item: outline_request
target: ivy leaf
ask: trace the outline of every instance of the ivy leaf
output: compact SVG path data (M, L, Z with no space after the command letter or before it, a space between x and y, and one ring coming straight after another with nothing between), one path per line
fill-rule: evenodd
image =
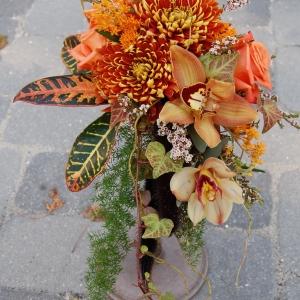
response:
M101 98L93 81L93 76L81 74L83 75L71 75L50 77L37 80L25 86L15 97L13 101L19 101L26 102L31 104L40 105L67 106L95 106L103 103L103 98Z
M64 46L61 51L60 55L63 62L68 69L72 74L77 74L90 73L90 70L78 70L77 67L77 61L68 51L74 48L81 43L79 39L80 34L75 34L77 35L71 35L65 38L64 43L63 41Z
M157 214L149 214L146 216L141 217L141 219L144 223L147 226L143 235L142 234L142 238L146 239L147 238L158 238L164 236L170 236L172 229L174 226L174 224L172 220L164 218L164 219L159 220L159 218Z
M212 148L207 147L206 151L203 154L203 158L201 162L202 163L204 163L205 160L211 157L218 158L220 156L225 145L227 145L229 140L229 137L226 137L221 140L221 141L216 147Z
M174 296L169 292L166 292L166 296L162 296L161 300L176 300Z
M165 148L161 143L157 142L150 142L148 145L145 153L153 169L153 177L154 179L166 173L173 172L178 172L182 167L184 160L182 159L175 161L170 157L170 152L166 153Z
M224 82L230 83L234 83L234 73L238 59L239 53L236 52L231 54L215 55L208 54L206 55L201 57L200 60L204 68L207 78L212 79L218 80Z
M124 109L122 106L121 107L119 102L116 102L111 104L111 112L110 127L114 127L120 122L126 119L127 115L127 113L122 110Z
M264 123L264 127L263 128L262 133L265 133L271 129L276 123L276 122L282 118L282 114L276 104L271 100L264 100L264 102L261 98L257 98L257 107L259 111L263 114Z

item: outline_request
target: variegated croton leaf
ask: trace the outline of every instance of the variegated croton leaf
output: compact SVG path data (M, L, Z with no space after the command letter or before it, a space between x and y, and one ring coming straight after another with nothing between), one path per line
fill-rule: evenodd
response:
M90 73L90 71L88 70L78 70L77 67L77 61L71 54L70 56L69 50L73 49L74 48L81 43L79 39L80 34L74 34L76 35L71 35L66 38L65 37L64 43L63 41L64 46L61 51L60 55L63 62L68 69L72 74L81 74Z
M14 98L14 102L19 101L25 102L37 105L69 106L93 106L102 104L104 100L98 93L96 86L94 84L92 75L83 75L71 75L50 77L37 80L25 86Z
M112 128L109 126L110 122L110 113L105 113L82 131L76 139L71 150L66 169L66 182L70 191L77 192L87 187L94 179L98 175L102 172L109 158L114 145L117 132L117 127Z

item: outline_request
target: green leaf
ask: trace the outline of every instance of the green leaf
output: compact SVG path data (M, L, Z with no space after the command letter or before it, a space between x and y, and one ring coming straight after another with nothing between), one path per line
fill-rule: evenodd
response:
M71 75L50 77L37 80L25 86L14 98L14 102L19 101L26 102L31 104L40 105L67 106L93 106L102 104L103 100L99 95L96 87L93 81L93 76L81 74L83 75Z
M264 124L263 128L262 133L265 133L271 129L276 123L279 120L283 117L281 112L274 101L270 100L264 100L264 101L259 97L258 96L257 103L257 107L259 111L263 114Z
M174 224L172 220L164 218L164 219L159 220L159 218L157 214L149 214L146 216L141 217L141 219L144 223L147 226L143 235L142 234L142 238L146 239L147 238L158 238L164 236L170 236L172 229L174 226Z
M229 141L229 137L226 137L221 140L221 141L216 147L212 148L207 147L206 151L203 154L203 158L201 162L202 163L204 163L205 160L211 157L218 158L220 156L225 145L227 145L228 141Z
M166 292L166 296L164 296L160 299L163 300L176 300L174 296L174 295L169 292Z
M119 42L120 37L117 35L112 35L110 32L102 30L96 30L96 32L97 32L106 38L114 42L120 43Z
M105 113L82 131L76 139L71 150L66 169L66 182L70 191L76 192L85 188L93 181L95 177L101 173L105 166L105 165L109 158L114 144L117 131L116 127L112 128L109 127L110 119L110 113Z
M142 253L146 253L148 251L148 247L146 245L142 245L140 249ZM148 272L145 272L145 278L148 279L149 279L150 275Z
M63 62L68 69L72 74L81 74L90 73L90 70L78 70L77 67L77 61L68 51L74 48L81 43L79 39L79 34L76 35L71 35L66 38L65 37L64 43L63 41L64 46L61 51L60 55Z
M148 145L145 153L150 163L153 168L153 177L154 179L166 173L173 172L178 172L182 167L184 160L182 159L175 161L170 157L170 152L166 153L165 152L165 148L161 143L157 142L150 142Z
M206 144L204 140L199 136L194 127L194 124L192 124L187 127L188 133L190 136L193 142L193 143L198 150L199 152L203 153L205 150L207 145Z
M231 54L215 55L208 54L200 58L200 60L204 68L207 78L212 79L218 80L224 82L230 83L234 83L234 73L238 59L239 53L236 52Z

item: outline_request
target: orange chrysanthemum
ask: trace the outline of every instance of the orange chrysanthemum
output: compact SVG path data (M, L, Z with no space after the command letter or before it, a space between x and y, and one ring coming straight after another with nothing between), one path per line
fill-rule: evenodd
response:
M174 82L169 55L169 48L164 37L156 38L149 35L139 37L137 44L128 51L125 52L120 44L116 43L110 43L98 50L102 58L92 65L92 73L96 76L95 81L102 97L109 99L109 102L115 102L117 94L125 94L136 102L151 103L166 96L170 98L177 89L177 85Z
M214 0L143 0L138 4L134 5L135 11L141 17L142 23L142 27L152 34L157 35L164 34L167 38L170 44L176 44L192 52L192 53L200 55L202 47L203 45L205 49L209 49L211 44L214 40L214 33L222 30L224 25L219 19L223 10L218 7L218 3Z

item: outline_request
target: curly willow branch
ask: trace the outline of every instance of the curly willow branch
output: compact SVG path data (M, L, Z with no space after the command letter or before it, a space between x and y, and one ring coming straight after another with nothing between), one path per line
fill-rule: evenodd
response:
M236 278L236 282L235 287L236 285L236 290L237 290L243 286L241 286L238 285L239 277L240 272L243 265L245 261L247 256L248 244L250 236L252 224L252 217L249 211L245 205L243 205L243 206L247 213L249 218L249 224L247 232L248 232L245 243L244 252L243 258L241 263L238 269L237 275Z

